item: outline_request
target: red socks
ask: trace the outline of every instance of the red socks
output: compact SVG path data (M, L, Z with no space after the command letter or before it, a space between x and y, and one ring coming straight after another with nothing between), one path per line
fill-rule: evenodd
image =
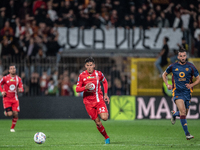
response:
M14 129L15 126L18 119L19 118L13 118L12 121L11 129Z
M105 137L105 139L109 138L109 136L107 134L103 125L99 126L97 126L97 128L101 134Z

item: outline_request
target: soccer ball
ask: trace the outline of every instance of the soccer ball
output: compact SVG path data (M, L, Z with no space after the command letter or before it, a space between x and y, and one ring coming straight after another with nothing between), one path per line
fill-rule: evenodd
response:
M40 144L44 143L46 139L46 135L42 132L38 132L34 135L34 139L35 143Z
M95 89L95 86L92 82L91 86L93 86L88 90L92 90L91 91Z

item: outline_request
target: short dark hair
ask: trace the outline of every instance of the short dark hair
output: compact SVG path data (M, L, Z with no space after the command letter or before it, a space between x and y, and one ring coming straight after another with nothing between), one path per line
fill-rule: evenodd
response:
M15 66L16 69L16 65L13 63L12 62L9 66L9 70L11 66Z
M165 37L165 41L168 42L169 40L169 38L167 37Z
M94 59L92 58L94 57L89 57L85 59L85 64L89 62L91 62L95 63Z
M186 50L182 47L181 47L178 52L186 52Z

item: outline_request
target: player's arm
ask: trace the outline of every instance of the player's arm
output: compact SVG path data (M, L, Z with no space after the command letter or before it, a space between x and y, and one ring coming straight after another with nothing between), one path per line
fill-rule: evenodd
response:
M104 74L100 72L100 81L102 81L104 89L104 101L107 102L108 102L108 105L110 101L108 95L107 96L108 88L108 83L104 75L102 75Z
M188 84L185 84L188 89L189 89L195 86L200 83L200 79L199 75L195 77L196 79L196 81L190 84L186 83Z
M104 91L104 101L108 103L108 105L110 101L108 95L107 96L108 87L108 83L106 79L105 79L101 82L103 83ZM105 78L105 77L104 76L104 78Z
M168 89L171 90L172 89L172 85L168 84L167 75L169 74L165 71L162 75L163 80L165 83Z
M4 86L5 80L3 77L0 82L0 91L2 94L3 97L4 95L5 97L6 93L2 88L3 84Z
M18 91L20 92L24 92L22 80L20 78L18 86Z
M78 80L76 90L77 93L81 92L86 91L93 86L90 85L92 84L90 83L89 83L84 86L83 85L83 81L81 77L81 76L80 74Z
M196 79L196 81L190 84L186 83L185 86L189 89L195 86L200 83L200 80L199 73L195 66L191 66L193 71L192 73L195 77Z

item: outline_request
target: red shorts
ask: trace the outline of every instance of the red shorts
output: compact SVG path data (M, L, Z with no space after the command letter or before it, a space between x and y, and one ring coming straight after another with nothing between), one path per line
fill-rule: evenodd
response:
M15 111L19 112L20 111L19 102L20 101L13 99L15 100L3 100L3 106L6 111L6 107L7 108L11 107L13 109L9 111Z
M85 104L85 107L88 114L92 120L95 120L98 116L99 114L104 113L108 113L108 110L106 105L104 101L100 101L100 102L93 104Z

